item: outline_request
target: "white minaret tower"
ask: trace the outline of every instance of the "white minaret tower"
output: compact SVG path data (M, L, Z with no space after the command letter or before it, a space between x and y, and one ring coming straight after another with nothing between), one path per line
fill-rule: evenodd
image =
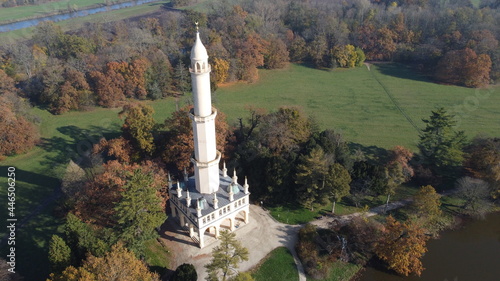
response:
M210 77L211 68L208 62L208 55L206 49L199 38L198 24L196 23L197 32L196 39L191 51L191 63L190 70L192 81L192 86L194 105L194 109L189 113L193 123L193 129L195 153L195 158L191 159L194 165L196 187L197 191L203 194L211 194L217 191L219 187L219 163L221 156L220 152L216 150L215 119L217 112L211 105L211 100Z

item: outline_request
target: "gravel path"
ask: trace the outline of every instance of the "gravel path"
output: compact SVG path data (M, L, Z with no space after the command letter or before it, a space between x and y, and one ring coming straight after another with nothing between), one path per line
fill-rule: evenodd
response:
M236 238L242 242L243 246L249 249L249 260L241 263L239 269L241 271L246 271L251 269L257 265L274 249L278 247L287 247L292 254L296 263L299 274L299 281L305 281L306 279L304 271L295 251L295 244L297 240L297 235L300 225L289 225L280 223L276 221L264 210L260 207L254 205L250 205L250 223L241 227L236 232ZM218 242L212 238L206 239L206 245L202 250L195 245L189 237L187 232L178 230L179 226L170 217L162 230L161 239L173 253L173 259L175 264L172 264L172 269L184 263L190 263L194 265L198 274L198 280L205 280L207 273L203 265L210 263L211 258L211 254L213 247L217 246Z

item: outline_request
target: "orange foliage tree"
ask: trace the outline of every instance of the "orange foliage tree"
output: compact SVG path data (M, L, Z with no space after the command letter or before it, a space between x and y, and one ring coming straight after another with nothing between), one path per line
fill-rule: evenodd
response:
M490 73L492 64L490 56L486 54L477 55L475 51L469 48L466 48L461 50L455 50L447 52L439 61L436 68L435 78L439 80L447 83L463 85L467 87L479 87L486 86L490 81L489 73Z
M115 216L115 206L122 198L123 188L133 176L136 173L148 174L152 176L152 184L147 188L153 188L157 190L157 195L162 197L162 206L165 207L167 197L165 188L166 184L166 175L163 169L156 164L150 161L146 161L140 164L135 163L131 164L121 163L115 160L112 160L103 165L104 172L96 176L90 181L85 184L82 190L78 191L75 197L74 214L84 221L106 227L111 227L116 225Z
M56 274L52 273L50 276L49 281L111 281L115 280L128 281L134 281L138 280L149 281L159 281L160 279L158 275L149 271L147 264L135 257L133 253L124 247L123 243L118 243L112 247L111 251L102 257L96 257L90 254L84 262L82 266L77 268L70 266L64 270L61 274Z
M14 85L14 80L6 75L4 71L0 69L0 153L0 159L8 155L12 155L22 153L27 151L35 145L39 138L36 127L18 112L20 109L22 101L20 99L17 95L17 91Z
M167 130L163 139L166 140L162 147L160 152L164 161L171 167L180 171L190 166L190 159L192 156L194 149L194 143L192 127L192 122L188 115L189 110L193 107L184 107L178 111L174 112L171 118L165 120L165 126ZM230 131L227 123L225 114L220 111L218 111L215 121L217 150L224 153Z
M421 258L427 250L426 245L425 245L428 238L425 234L424 229L408 221L403 223L396 220L390 215L386 219L385 228L377 245L376 244L375 252L377 256L388 264L388 268L393 270L400 274L407 276L413 273L420 276L420 275L424 269L422 265Z

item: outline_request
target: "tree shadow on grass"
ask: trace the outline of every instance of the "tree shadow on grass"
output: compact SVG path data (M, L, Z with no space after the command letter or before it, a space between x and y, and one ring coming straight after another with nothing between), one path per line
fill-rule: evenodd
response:
M362 152L366 157L368 162L373 161L378 159L382 160L386 160L389 155L389 151L387 149L372 145L370 146L366 146L358 143L350 142L348 145L352 153L353 153L358 150Z
M120 135L120 132L110 129L97 126L91 126L90 129L83 129L73 125L60 127L56 130L68 137L59 137L55 136L50 138L43 138L41 143L39 146L49 153L45 159L41 163L43 166L48 167L50 171L54 167L67 164L71 160L80 165L82 165L86 160L92 149L95 144L99 143L101 138L111 139Z
M426 82L433 83L433 81L427 76L420 73L415 69L411 66L397 63L373 63L381 74L398 78Z

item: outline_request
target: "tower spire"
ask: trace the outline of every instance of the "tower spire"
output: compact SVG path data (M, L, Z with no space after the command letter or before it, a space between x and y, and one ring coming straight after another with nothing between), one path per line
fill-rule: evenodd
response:
M228 176L227 173L226 163L224 160L223 165L223 170L222 168L223 176L223 177L227 177Z
M208 62L208 56L207 51L200 38L198 24L196 23L197 32L195 42L191 50L191 65L190 70L192 81L192 87L194 108L190 112L190 117L193 123L193 132L195 153L192 161L194 165L195 179L196 187L197 191L203 194L211 194L219 189L219 165L221 154L217 151L216 146L215 118L217 114L216 110L212 108L211 100L210 77L211 68Z

